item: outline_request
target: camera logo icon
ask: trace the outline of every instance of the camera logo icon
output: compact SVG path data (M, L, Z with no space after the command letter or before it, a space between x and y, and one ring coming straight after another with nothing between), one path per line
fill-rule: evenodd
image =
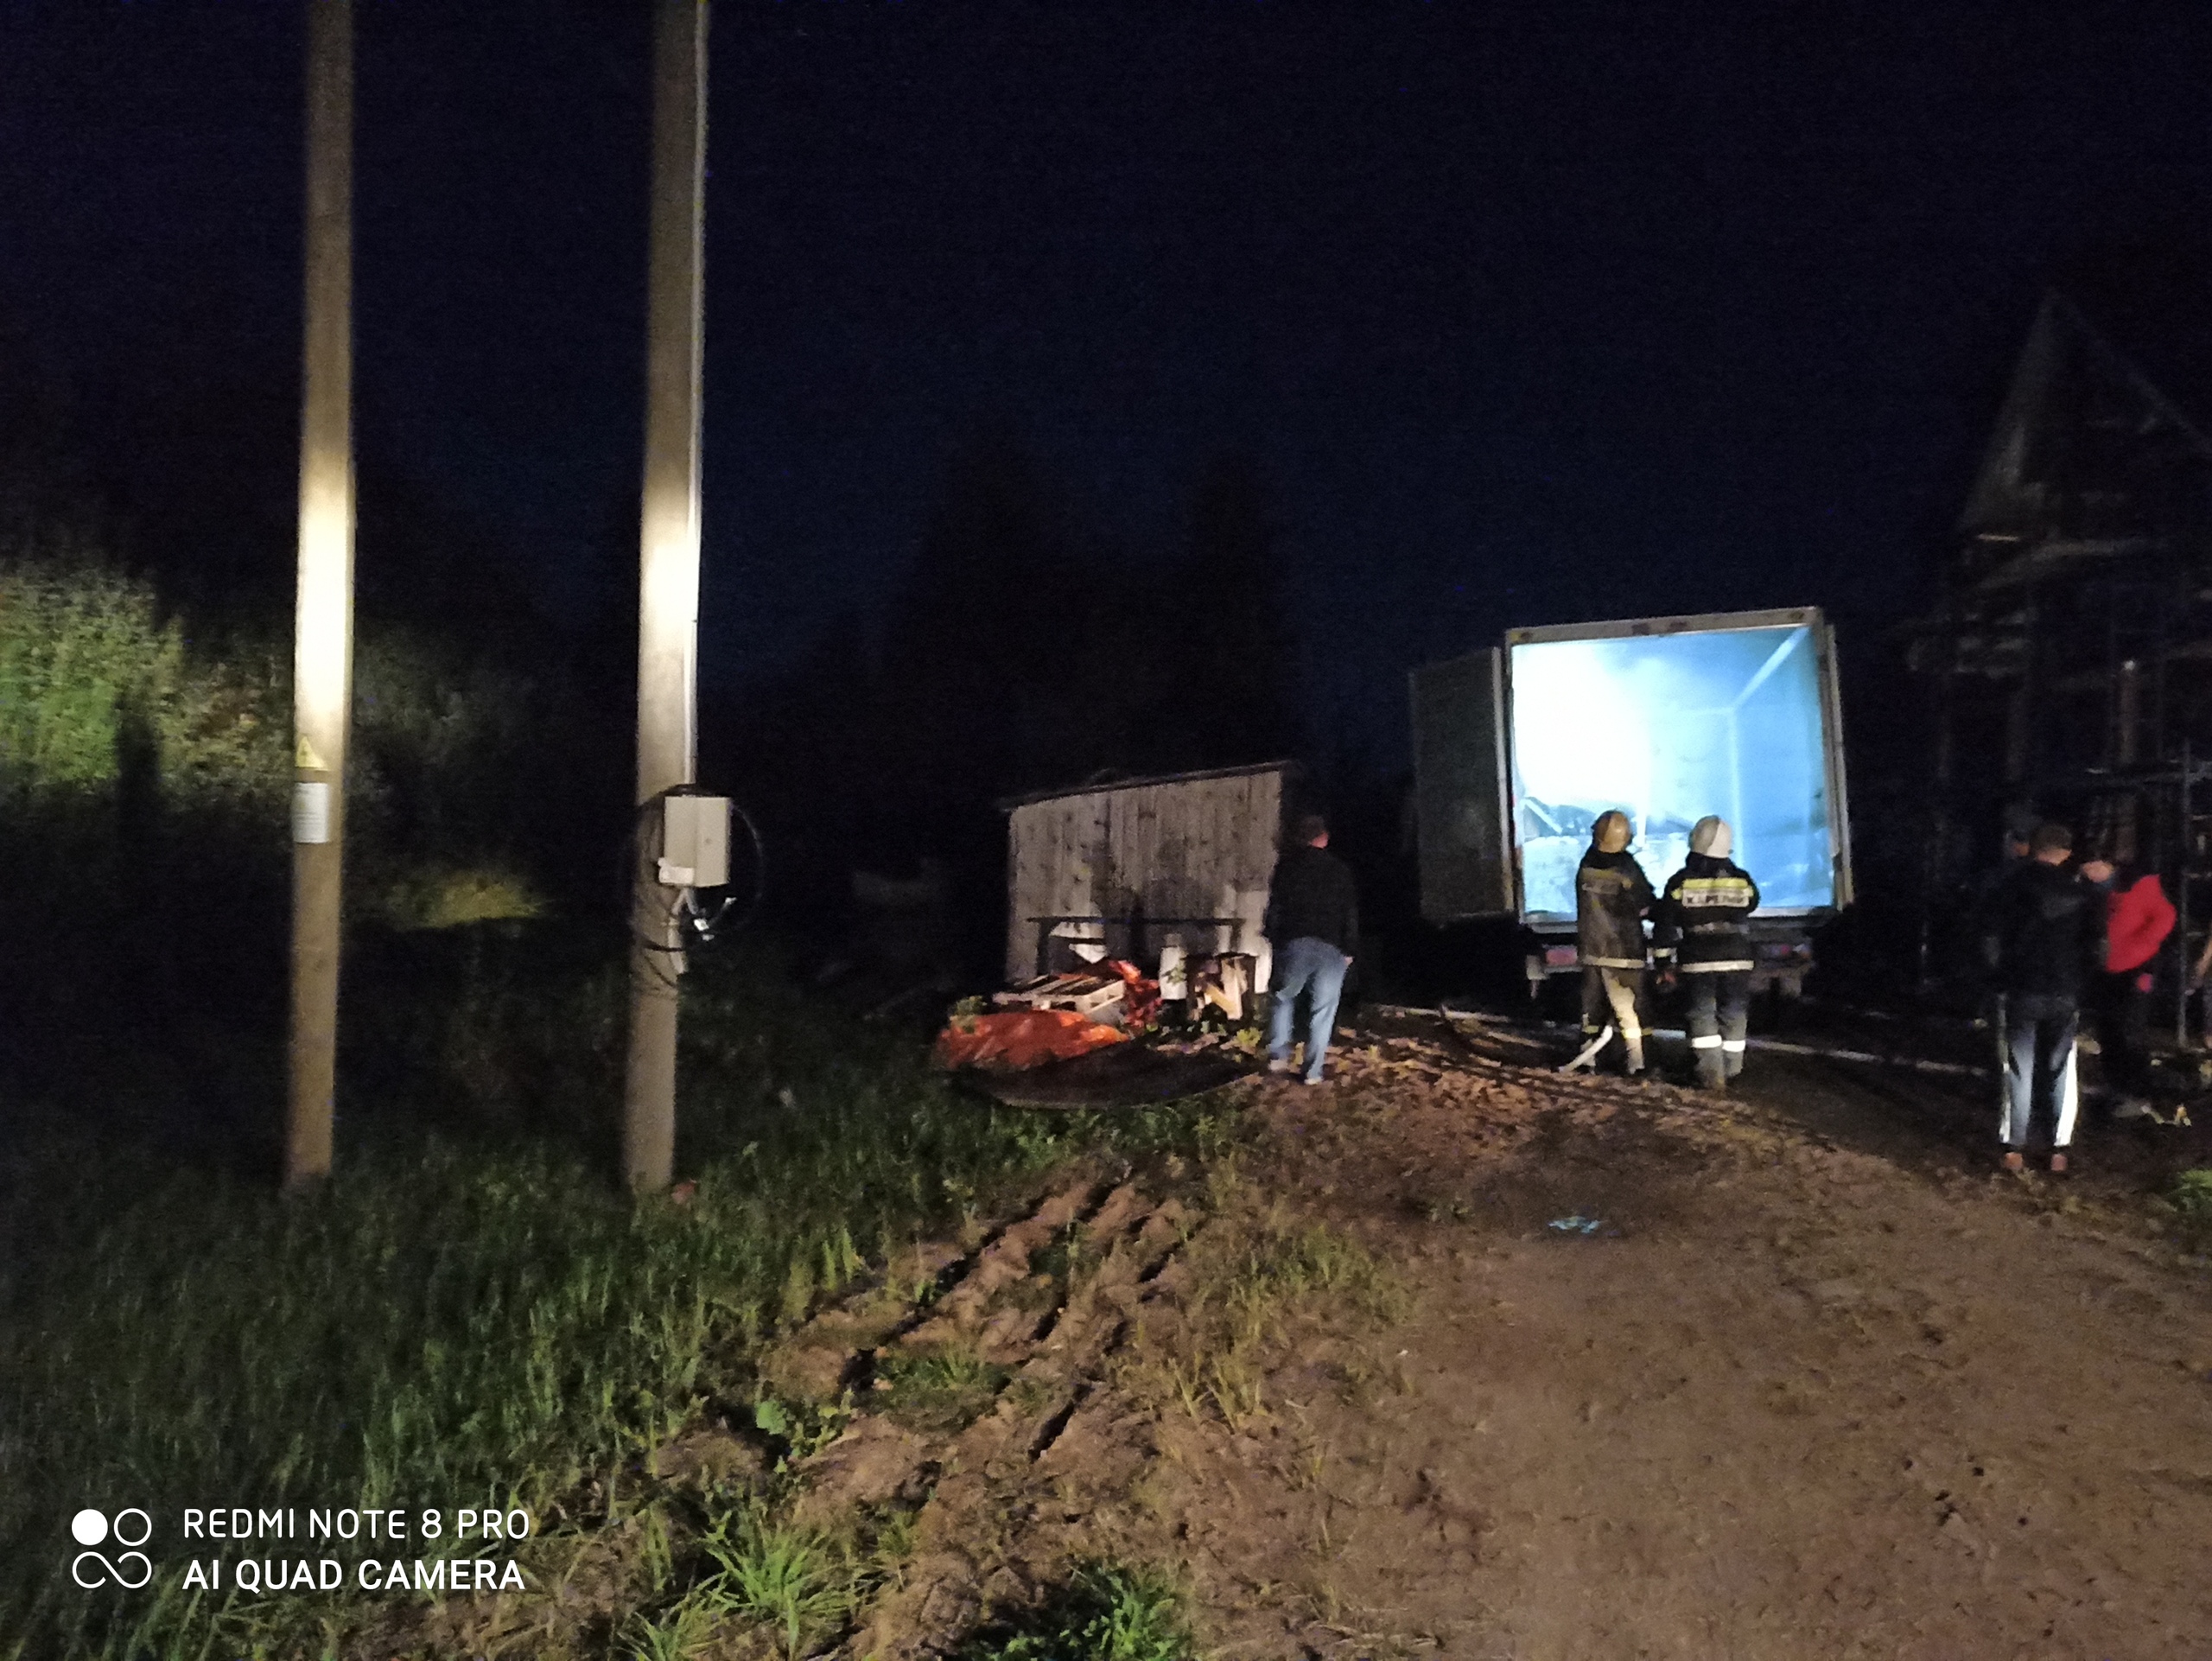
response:
M112 1558L96 1549L111 1541L124 1548L143 1547L152 1533L152 1518L144 1510L132 1506L117 1513L112 1521L98 1508L85 1508L73 1518L70 1527L73 1538L84 1549L72 1562L72 1576L79 1587L91 1590L109 1583L125 1589L139 1589L149 1583L153 1571L149 1558L141 1550L128 1548Z

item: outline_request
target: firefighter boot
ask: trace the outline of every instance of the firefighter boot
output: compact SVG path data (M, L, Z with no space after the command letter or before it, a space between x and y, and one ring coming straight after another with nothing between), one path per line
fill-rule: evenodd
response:
M1700 1047L1695 1051L1695 1082L1700 1089L1719 1091L1726 1088L1726 1070L1722 1053L1716 1042L1709 1047Z

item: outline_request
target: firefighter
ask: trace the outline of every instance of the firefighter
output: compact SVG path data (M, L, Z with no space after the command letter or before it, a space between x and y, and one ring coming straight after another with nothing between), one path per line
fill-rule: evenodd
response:
M1633 1078L1643 1071L1643 1031L1637 1009L1647 958L1643 920L1654 903L1654 893L1638 861L1628 851L1632 828L1626 814L1616 810L1601 813L1593 824L1592 843L1580 862L1577 875L1578 951L1583 975L1582 1024L1586 1053L1593 1059L1608 1026L1618 1032L1625 1048L1625 1072Z
M1657 908L1655 946L1664 978L1671 984L1675 965L1688 984L1688 1026L1700 1086L1718 1091L1740 1072L1744 1059L1751 975L1755 964L1749 920L1759 904L1758 888L1749 875L1730 860L1733 835L1726 820L1709 815L1693 826L1688 862L1669 880Z

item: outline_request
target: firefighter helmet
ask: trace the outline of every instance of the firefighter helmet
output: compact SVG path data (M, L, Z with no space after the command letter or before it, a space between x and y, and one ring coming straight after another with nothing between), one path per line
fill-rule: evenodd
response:
M1719 859L1729 858L1732 845L1732 832L1727 822L1718 816L1709 815L1699 820L1693 828L1690 837L1690 847L1693 852Z

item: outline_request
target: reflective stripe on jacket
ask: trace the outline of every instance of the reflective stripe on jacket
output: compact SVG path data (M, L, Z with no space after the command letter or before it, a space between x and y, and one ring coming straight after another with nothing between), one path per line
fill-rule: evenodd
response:
M1751 970L1756 966L1749 923L1760 901L1756 882L1732 862L1693 852L1683 868L1669 879L1657 908L1655 937L1662 957L1678 951L1682 973L1708 973Z

